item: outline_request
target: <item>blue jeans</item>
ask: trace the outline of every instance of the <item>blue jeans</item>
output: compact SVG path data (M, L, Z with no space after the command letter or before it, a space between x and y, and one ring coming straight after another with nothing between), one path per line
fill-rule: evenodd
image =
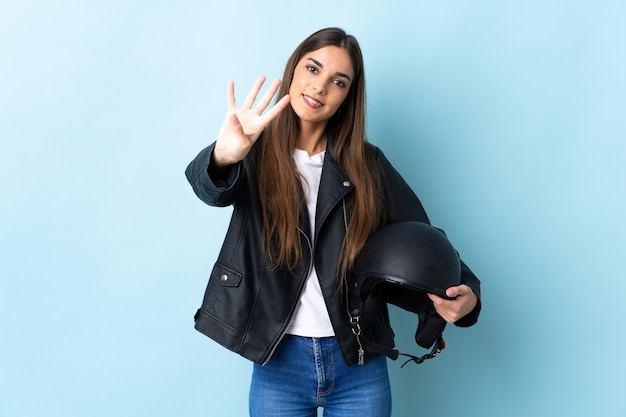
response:
M250 417L316 417L318 407L324 407L324 417L389 417L391 413L391 396L386 357L379 357L369 360L363 365L346 366L341 354L340 348L334 337L314 338L286 335L268 363L262 366L254 364L249 401Z

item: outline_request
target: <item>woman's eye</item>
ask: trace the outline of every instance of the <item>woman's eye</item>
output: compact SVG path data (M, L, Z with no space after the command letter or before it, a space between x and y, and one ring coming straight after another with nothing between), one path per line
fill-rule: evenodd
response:
M344 88L345 88L346 85L344 81L340 80L334 80L333 83L339 87Z
M310 72L314 72L313 73L317 72L317 69L313 66L309 66L311 65L307 66L306 65L306 69Z

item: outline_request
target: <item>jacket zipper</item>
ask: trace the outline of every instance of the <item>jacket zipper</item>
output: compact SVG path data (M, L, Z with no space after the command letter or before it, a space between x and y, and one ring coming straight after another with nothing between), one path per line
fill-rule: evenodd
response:
M268 355L266 360L261 365L265 365L270 359L273 355L275 351L280 344L286 334L286 331L291 321L291 317L292 317L294 313L306 281L310 275L313 268L314 257L314 253L313 246L309 238L305 232L299 227L296 229L305 237L310 253L310 260L308 268L304 279L302 284L300 288L298 299L294 305L290 314L290 320L286 324L279 338L272 348Z

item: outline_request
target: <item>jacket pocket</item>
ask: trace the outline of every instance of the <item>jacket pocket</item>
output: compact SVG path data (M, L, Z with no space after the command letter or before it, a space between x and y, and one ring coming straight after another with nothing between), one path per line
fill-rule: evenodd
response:
M241 281L243 275L239 273L232 269L218 263L217 263L212 271L211 278L218 281L223 287L235 287L239 285Z
M202 310L211 317L237 333L242 332L248 320L250 303L245 300L246 291L242 274L217 262L212 270L202 307Z

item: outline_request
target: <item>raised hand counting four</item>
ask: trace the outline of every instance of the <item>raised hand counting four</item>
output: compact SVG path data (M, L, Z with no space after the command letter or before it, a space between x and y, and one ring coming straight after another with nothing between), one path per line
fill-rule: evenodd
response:
M226 166L240 161L245 157L268 123L289 105L290 96L286 95L267 111L264 113L280 86L280 80L275 80L256 105L254 106L257 97L265 81L265 76L260 76L256 81L247 96L241 108L236 107L234 88L234 81L229 81L227 89L228 111L225 119L220 129L213 155L214 161L218 166Z

